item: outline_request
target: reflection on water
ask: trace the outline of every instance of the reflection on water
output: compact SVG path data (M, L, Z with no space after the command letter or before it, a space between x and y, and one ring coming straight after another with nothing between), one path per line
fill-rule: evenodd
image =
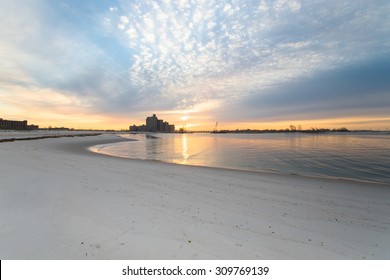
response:
M182 137L182 149L183 159L182 164L187 164L187 160L189 156L188 153L187 136L187 134L183 134Z
M103 153L127 158L157 160L181 164L219 167L259 171L266 171L319 176L327 176L374 181L390 183L390 135L380 134L322 134L318 135L300 134L168 134L156 134L156 138L147 138L142 134L122 136L139 140L121 143L95 146L94 150Z

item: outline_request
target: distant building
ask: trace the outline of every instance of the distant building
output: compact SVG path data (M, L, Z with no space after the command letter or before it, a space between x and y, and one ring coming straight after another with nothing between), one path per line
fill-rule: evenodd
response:
M158 120L157 123L157 131L160 132L164 132L163 122L164 124L163 120Z
M155 113L153 115L146 118L146 125L143 125L139 126L135 125L129 126L129 130L132 132L153 132L170 133L174 133L175 131L175 126L163 121L162 119L158 119Z
M129 129L132 132L146 132L146 125L136 126L138 125L132 125L134 126L130 126Z
M168 132L170 133L174 133L175 131L175 125L168 125Z
M167 122L163 122L163 132L168 133L169 131L169 123Z
M149 117L146 118L146 130L149 132L157 132L158 130L158 119L154 113L153 116Z
M37 130L39 127L36 125L29 125L27 124L27 120L20 121L10 120L5 120L0 118L0 129L17 130Z
M27 125L27 130L38 130L39 128L39 126L38 125L30 124L32 125Z
M162 127L164 127L163 132L168 133L174 133L175 131L175 125L170 125L168 122L164 122L164 126Z

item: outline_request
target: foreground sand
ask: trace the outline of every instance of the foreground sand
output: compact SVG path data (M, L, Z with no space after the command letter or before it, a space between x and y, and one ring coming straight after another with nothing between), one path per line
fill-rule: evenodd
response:
M0 143L0 259L390 259L390 186L334 180L316 179L301 177L175 165L165 163L122 159L86 152L88 146L122 140L114 135L102 135L93 137L46 139Z

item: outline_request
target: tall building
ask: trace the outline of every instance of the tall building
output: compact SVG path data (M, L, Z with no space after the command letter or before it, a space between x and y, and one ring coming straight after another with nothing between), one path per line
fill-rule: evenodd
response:
M157 125L157 131L160 132L164 132L163 122L164 124L163 120L158 120Z
M146 130L149 132L157 132L158 130L158 119L154 113L153 116L149 117L146 118Z
M175 126L171 125L167 122L157 118L156 114L153 114L153 116L147 117L146 120L146 125L141 125L139 126L135 125L129 126L129 130L132 132L153 132L170 133L174 133L175 131Z
M163 132L168 133L169 131L169 123L167 122L163 122Z

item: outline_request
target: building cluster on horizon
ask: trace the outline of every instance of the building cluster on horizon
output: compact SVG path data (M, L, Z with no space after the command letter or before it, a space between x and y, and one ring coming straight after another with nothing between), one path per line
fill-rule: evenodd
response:
M153 132L170 133L174 133L175 131L175 125L172 125L165 121L161 120L157 118L156 114L152 114L154 115L146 118L146 123L147 124L138 126L136 125L130 126L129 128L131 132Z
M0 119L0 129L11 130L38 130L40 126L31 124L32 125L28 125L27 120L20 121L10 120L5 120L1 118Z

